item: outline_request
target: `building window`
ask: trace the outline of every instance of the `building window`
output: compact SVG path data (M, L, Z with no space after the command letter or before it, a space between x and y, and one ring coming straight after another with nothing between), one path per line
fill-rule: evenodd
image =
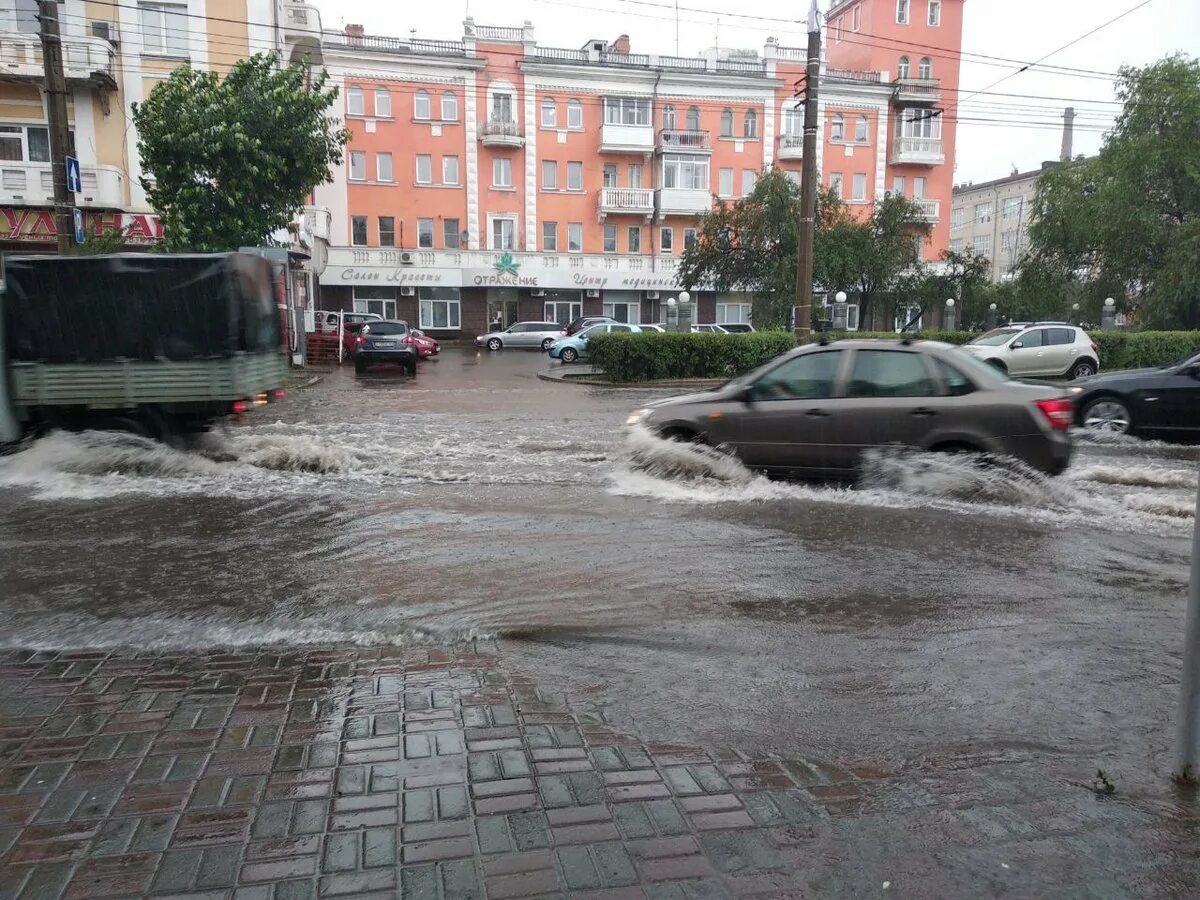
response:
M952 209L951 218L951 226L954 227L963 226L965 219L965 208L961 206L957 206Z
M906 180L905 176L894 176L892 192L895 196L902 197L906 197Z
M558 248L558 231L556 222L543 222L542 235L542 250L548 252L557 252Z
M491 250L515 250L515 234L516 222L515 217L493 217L491 221Z
M347 88L347 114L361 116L365 114L365 104L363 90L358 86L352 85Z
M351 243L355 246L366 246L368 243L367 231L368 227L368 221L366 216L360 216L356 215L351 218L352 231L351 236Z
M618 186L618 169L616 163L606 163L603 168L602 179L602 186L614 188Z
M662 227L660 230L660 240L659 244L660 252L665 254L669 254L673 253L673 229L670 227Z
M424 329L459 329L461 325L461 306L458 288L434 287L420 287L419 292L419 326Z
M174 56L187 56L189 52L189 42L190 26L188 20L186 4L148 3L140 3L141 30L144 50L150 54Z
M842 173L830 173L829 180L829 188L836 197L840 199L844 199L843 192L843 177Z
M1019 197L1007 198L1003 201L1002 213L1003 219L1009 221L1021 218L1023 207L1023 198Z
M452 92L447 91L442 95L441 104L441 119L444 121L457 121L458 117L458 107L456 95Z
M640 98L604 97L604 106L605 124L644 126L651 124L650 113L650 100Z
M583 108L581 102L576 99L571 99L567 105L567 127L573 129L583 129Z
M757 173L753 170L748 169L742 171L742 195L747 196L752 193L757 182Z
M744 138L751 139L756 139L758 135L757 122L757 113L753 110L747 110L744 116L743 133Z
M15 29L18 33L35 34L40 32L39 13L39 5L37 0L16 0L15 7Z
M390 118L392 115L391 100L391 94L387 89L377 88L375 91L375 116L381 118Z
M742 324L751 322L752 305L748 303L725 303L717 302L716 307L716 324Z
M353 291L353 312L370 313L381 316L387 319L395 319L397 314L396 292L394 288L380 288L356 287Z
M492 186L498 188L509 188L513 187L512 174L512 159L504 157L498 157L493 159L493 181Z
M923 176L915 176L913 180L913 199L924 199L926 195L927 182L927 178Z
M48 127L42 126L0 125L0 160L13 161L49 162L51 158ZM69 137L69 144L73 153L74 140L72 132Z
M734 186L734 168L719 168L718 191L718 195L722 197L732 197Z
M693 228L685 228L683 232L683 249L686 251L691 249L695 244L697 236L697 229Z
M608 253L615 253L617 250L617 226L612 223L605 223L603 227L603 252Z
M989 234L985 235L978 235L973 240L973 249L978 255L990 258L992 254L992 236Z
M896 121L896 131L898 137L911 138L925 138L940 139L942 116L936 115L929 111L913 108L904 108Z
M366 153L363 151L351 151L350 156L350 162L349 179L355 181L366 181Z
M721 128L720 133L722 137L732 137L733 133L733 113L731 109L725 108L721 114Z
M376 154L377 170L377 181L382 182L393 182L392 154L389 152L381 152Z
M921 331L923 320L921 307L905 305L897 309L894 321L894 330L898 333L903 331L910 332Z
M620 323L630 323L635 324L640 321L640 303L636 301L625 301L611 300L604 303L602 307L603 315L607 316ZM621 292L606 292L610 297L613 293L624 296L637 296L635 292L619 291Z
M432 249L434 245L434 223L433 219L423 218L417 218L417 244L418 248L427 249Z
M928 5L928 17L927 21L929 26L934 27L940 26L941 0L929 0Z
M977 223L986 223L992 221L993 213L993 205L991 202L975 203L974 210L974 221Z
M664 105L662 116L662 130L674 130L676 127L676 114L675 107L670 104Z
M867 177L865 173L854 173L852 181L852 201L857 202L866 202Z
M845 16L839 16L836 22L835 36L837 42L841 43L844 37Z
M909 56L901 56L898 61L897 70L897 77L900 79L906 79L910 77L911 67Z
M448 218L443 220L443 246L447 249L458 249L461 244L461 235L458 218Z
M556 191L558 187L557 176L557 161L551 160L542 160L542 189L548 191Z
M567 166L567 189L570 191L583 191L583 164L579 161L568 161Z
M830 140L833 142L840 142L844 140L844 132L845 124L844 117L841 113L837 113L832 118L831 123Z
M1016 247L1017 232L1014 230L1010 230L1001 233L1001 252L1010 256L1014 254Z
M867 116L861 115L856 118L855 133L855 141L858 143L864 143L868 142L869 136L869 122Z
M582 223L568 223L568 252L582 252L583 236L583 230Z
M379 245L382 247L391 247L395 245L395 232L394 217L390 216L380 216L378 219L378 225Z
M641 226L635 225L630 225L627 230L628 248L628 253L635 254L641 252Z
M897 0L896 15L896 20L897 24L907 25L909 22L910 0Z
M797 188L800 188L802 179L801 172L794 170L788 170L784 172L786 176Z
M686 126L689 131L700 131L700 114L697 106L690 106L687 111Z
M802 111L794 107L785 107L783 111L782 120L782 129L785 136L791 138L801 138L803 133L803 124Z
M569 324L582 315L582 306L581 302L561 301L546 301L544 305L544 322L556 322L565 328Z
M418 90L414 95L414 118L420 120L429 120L431 117L431 105L429 93L423 90Z
M541 107L541 123L542 127L553 128L557 126L557 104L553 97L548 97L543 99Z
M513 95L506 92L497 92L492 97L492 112L490 117L491 121L501 123L507 123L511 124L515 122L513 114Z
M416 156L416 180L418 184L432 184L432 157L429 155L421 154Z
M630 164L628 168L628 187L635 189L639 189L643 187L643 166L640 164Z
M930 57L924 57L919 61L918 78L927 80L932 79L932 61Z
M964 244L964 240L961 238L954 238L949 241L949 252L956 254L960 254L963 252Z
M663 188L673 188L699 190L709 190L709 157L700 155L663 155Z
M860 16L861 6L856 4L852 11L852 30L857 33L860 29Z
M443 183L447 185L457 185L460 183L459 156L442 156L443 179Z

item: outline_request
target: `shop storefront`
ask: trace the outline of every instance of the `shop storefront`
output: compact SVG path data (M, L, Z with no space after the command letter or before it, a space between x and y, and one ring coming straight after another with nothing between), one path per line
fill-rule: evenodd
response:
M545 322L556 322L564 326L584 314L582 292L577 290L551 290L541 291L542 310L540 314Z
M506 329L521 319L518 292L517 288L501 287L486 288L486 299L487 305L486 314L489 331Z
M619 322L637 324L641 323L641 308L642 292L621 290L605 290L603 296L603 314L610 317Z
M52 210L45 208L21 207L0 207L0 254L57 253L57 230ZM157 216L146 214L135 214L86 210L84 214L85 233L90 236L122 231L126 250L144 249L162 240L162 225Z

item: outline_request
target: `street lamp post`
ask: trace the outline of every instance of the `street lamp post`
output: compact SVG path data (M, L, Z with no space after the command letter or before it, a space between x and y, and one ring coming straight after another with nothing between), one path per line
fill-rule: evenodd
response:
M1080 305L1077 303L1073 303L1071 308L1072 312L1071 321L1071 325L1079 325L1079 315Z
M838 291L835 297L835 302L833 308L833 330L839 332L848 330L848 311L847 294L843 291Z
M1115 299L1110 297L1105 299L1103 306L1102 313L1101 324L1102 330L1109 331L1114 330L1116 326Z
M989 330L996 327L998 319L997 304L993 302L989 305L986 323Z
M952 297L945 301L944 329L947 331L952 331L956 330L956 311L955 307L956 303Z
M689 332L693 319L693 312L694 308L691 302L691 297L688 291L680 291L678 296L677 317L677 327L678 331L685 333Z
M678 331L678 311L676 298L670 297L667 301L667 331Z

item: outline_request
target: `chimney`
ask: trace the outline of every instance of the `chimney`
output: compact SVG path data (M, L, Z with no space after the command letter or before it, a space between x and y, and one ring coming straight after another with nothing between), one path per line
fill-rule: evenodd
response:
M630 54L630 37L626 34L622 34L611 43L608 48L610 52L622 54Z
M365 34L365 29L363 25L359 24L347 24L345 27L345 34L350 37L363 37Z
M1073 107L1066 107L1063 114L1063 119L1064 123L1061 149L1060 156L1061 161L1066 162L1070 161L1072 157L1073 145L1073 124L1075 117L1075 111Z

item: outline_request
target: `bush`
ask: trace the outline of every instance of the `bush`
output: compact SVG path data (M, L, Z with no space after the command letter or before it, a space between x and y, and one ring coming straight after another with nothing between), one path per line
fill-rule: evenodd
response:
M1095 331L1088 334L1099 348L1101 370L1110 371L1120 369L1157 367L1169 364L1190 355L1200 352L1200 331L1116 332Z
M615 382L629 382L697 378L729 378L754 368L795 346L794 334L784 331L765 331L742 334L674 333L614 333L598 335L589 341L588 355L592 364Z

